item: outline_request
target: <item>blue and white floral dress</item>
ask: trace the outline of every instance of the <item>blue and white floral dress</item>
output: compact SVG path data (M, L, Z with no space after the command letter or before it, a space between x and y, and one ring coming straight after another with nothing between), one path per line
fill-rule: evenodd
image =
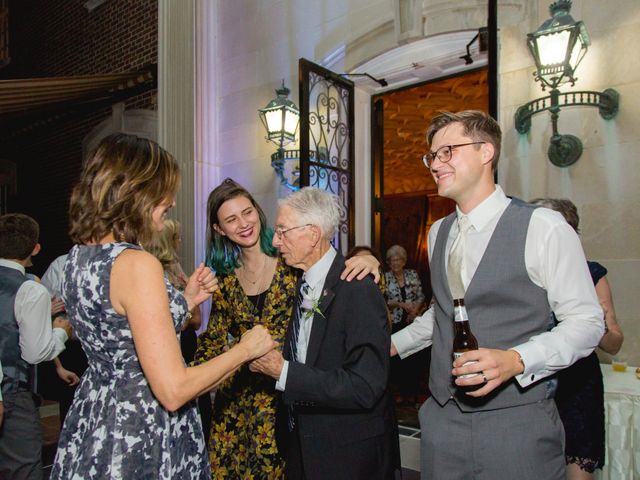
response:
M110 300L110 276L113 263L122 250L141 248L127 243L112 243L100 245L77 245L73 247L64 268L63 299L74 330L88 358L89 366L82 378L63 426L50 479L209 479L210 475L201 422L194 403L190 402L174 413L167 411L154 396L139 363L128 320L113 309ZM179 332L187 311L186 299L166 281L175 332Z

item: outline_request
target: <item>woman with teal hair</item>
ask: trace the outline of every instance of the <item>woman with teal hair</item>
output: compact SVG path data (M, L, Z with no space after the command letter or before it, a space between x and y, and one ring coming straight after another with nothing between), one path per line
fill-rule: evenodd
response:
M259 324L267 328L276 342L282 344L292 310L298 274L280 259L271 244L273 229L268 227L264 212L247 190L231 179L226 179L210 193L207 206L208 231L207 264L218 274L219 288L214 294L207 330L199 337L195 363L202 363L225 351L246 331ZM209 446L209 452L213 478L254 478L259 479L281 478L284 474L283 462L278 453L275 440L275 381L265 376L250 372L248 368L242 368L220 385L215 396ZM353 259L342 277L362 278L371 272L377 277L379 263L373 256L360 256Z

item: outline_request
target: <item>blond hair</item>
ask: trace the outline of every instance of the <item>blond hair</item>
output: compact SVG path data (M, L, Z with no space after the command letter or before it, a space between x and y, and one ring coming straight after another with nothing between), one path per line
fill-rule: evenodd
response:
M180 225L178 221L171 219L164 220L164 229L159 232L155 232L150 241L144 245L144 248L156 257L165 268L169 265L178 261L178 239L180 235Z

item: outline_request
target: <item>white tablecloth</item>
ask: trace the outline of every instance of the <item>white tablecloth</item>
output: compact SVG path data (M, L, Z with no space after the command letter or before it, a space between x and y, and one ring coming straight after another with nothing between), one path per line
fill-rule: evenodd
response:
M606 431L605 444L606 452L605 465L601 473L598 469L595 478L603 480L640 480L640 380L636 378L635 373L636 367L628 367L627 372L614 372L610 364L602 364L601 369L603 374L605 397L605 427Z

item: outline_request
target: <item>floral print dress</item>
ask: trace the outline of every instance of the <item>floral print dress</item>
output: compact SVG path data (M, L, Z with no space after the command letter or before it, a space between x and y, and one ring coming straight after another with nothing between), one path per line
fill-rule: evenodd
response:
M417 302L421 303L425 301L425 297L423 291L420 279L416 271L411 269L404 269L405 284L403 293L401 288L393 272L389 271L385 273L386 292L385 294L387 301L406 302ZM404 326L405 311L401 307L392 308L392 323L397 326L401 325Z
M209 479L209 471L201 423L194 403L190 402L176 412L168 412L156 399L142 370L135 349L128 319L115 311L110 302L110 276L113 262L124 249L141 247L125 243L112 243L101 245L77 245L72 248L63 273L63 297L72 326L88 358L89 366L83 375L61 432L51 479ZM171 313L177 334L187 313L186 299L166 281Z
M275 439L275 415L276 405L275 382L272 378L252 372L245 365L218 387L215 396L209 448L212 479L274 479L284 477L284 464L277 451ZM246 295L234 273L219 276L219 289L213 294L212 309L207 329L198 339L198 347L194 363L201 363L222 353L229 342L239 339L244 332L259 324L267 328L275 341L282 343L291 313L297 278L294 270L286 266L280 258L271 285L267 291L261 316L258 315L253 304Z

